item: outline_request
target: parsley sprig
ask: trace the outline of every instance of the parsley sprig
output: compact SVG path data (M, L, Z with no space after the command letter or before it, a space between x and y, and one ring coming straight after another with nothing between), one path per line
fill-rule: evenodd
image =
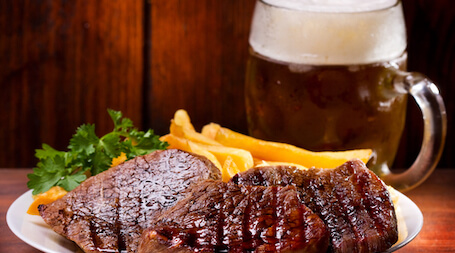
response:
M122 117L122 113L108 108L108 112L114 124L114 128L112 132L108 133L101 137L96 136L94 124L87 124L81 125L71 139L68 147L69 151L59 151L46 144L42 144L42 149L37 149L35 155L39 160L37 167L33 169L33 173L27 175L29 179L27 186L32 189L34 195L48 190L54 186L60 186L69 191L75 188L89 176L98 174L108 169L111 165L112 159L119 156L122 152L126 154L127 160L142 155L158 150L167 148L168 144L159 140L159 136L154 134L153 130L150 129L145 132L137 130L130 119Z

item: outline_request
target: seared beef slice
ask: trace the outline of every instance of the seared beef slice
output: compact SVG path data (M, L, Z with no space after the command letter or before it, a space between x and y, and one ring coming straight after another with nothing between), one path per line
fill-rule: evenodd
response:
M311 169L303 171L293 167L283 166L254 168L236 175L231 179L234 183L242 185L255 185L270 186L277 185L281 186L292 185L296 186L301 195L302 201L323 219L330 232L331 238L331 252L381 252L391 247L398 239L397 223L393 203L390 198L389 193L384 183L359 160L353 160L333 169Z
M322 220L301 202L294 186L282 187L240 186L219 181L210 180L191 187L192 193L162 214L152 226L144 231L143 238L138 252L158 252L162 253L167 252L240 252L323 252L327 249L329 241L328 232Z
M207 179L221 179L220 171L206 158L178 150L167 150L163 151L157 151L151 154L135 158L88 179L61 199L47 205L39 206L40 213L46 223L50 225L56 232L75 242L86 252L115 252L125 250L129 252L135 252L139 243L140 236L151 220L159 216L161 212L173 206L176 202L184 197L183 192L192 184Z

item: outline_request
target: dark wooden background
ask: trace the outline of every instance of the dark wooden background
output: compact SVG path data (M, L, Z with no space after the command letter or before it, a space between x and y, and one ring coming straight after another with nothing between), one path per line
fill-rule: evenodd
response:
M96 0L3 0L0 4L0 168L34 167L35 163L34 152L44 142L63 151L76 128L83 123L95 123L98 134L104 134L113 128L106 110L110 108L120 110L141 129L152 128L159 134L167 134L170 120L177 108L187 109L197 129L208 122L216 122L240 132L246 133L246 122L244 110L243 85L248 46L247 42L251 17L254 4L254 0L207 0L191 1L169 0ZM451 0L403 0L408 32L409 70L425 73L438 84L445 100L448 114L448 132L445 151L438 167L455 167L455 136L452 130L455 106L455 9ZM397 168L407 166L414 160L420 146L422 120L419 112L411 100L406 130L396 163Z

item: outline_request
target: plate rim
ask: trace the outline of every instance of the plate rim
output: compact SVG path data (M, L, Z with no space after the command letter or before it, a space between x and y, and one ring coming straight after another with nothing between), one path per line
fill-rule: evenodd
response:
M36 243L28 238L19 230L23 227L25 218L26 218L28 208L24 209L23 213L17 214L13 213L17 210L14 210L21 207L19 206L26 204L30 205L32 203L28 203L28 198L32 198L32 190L28 190L22 194L16 199L13 202L9 207L6 214L6 221L9 228L17 237L27 244L41 251L49 253L61 253L61 252L50 249L44 245ZM14 220L17 216L21 216L22 219L19 222ZM71 241L56 233L56 234L71 243ZM17 226L17 224L18 223L21 225ZM53 231L50 227L49 229ZM77 250L73 252L78 252Z
M415 214L417 215L416 220L412 220L417 222L415 225L415 230L410 233L409 234L409 229L405 240L402 241L395 245L394 245L389 249L385 252L392 252L402 248L408 244L413 240L415 239L422 229L424 221L424 219L423 214L418 206L408 197L404 194L398 191L395 192L399 195L398 203L402 202L406 202L406 206L411 208L408 209L413 209ZM407 228L409 228L409 226L410 220L407 220L404 216L404 220ZM398 206L402 209L402 204Z
M6 221L9 228L15 235L24 242L33 247L44 252L53 253L61 253L48 248L43 244L36 243L25 236L20 230L24 224L24 219L27 214L25 208L23 213L15 214L15 209L19 208L21 204L27 204L28 198L32 196L32 189L22 194L16 199L13 202L9 207L6 214ZM409 198L404 194L398 191L396 191L399 196L398 204L401 209L403 214L405 214L403 211L403 204L405 204L407 210L412 210L414 215L417 215L417 217L413 217L413 223L418 222L414 225L415 229L410 233L409 232L404 240L394 245L386 251L387 253L395 251L402 248L408 244L417 237L421 230L423 226L424 218L422 213L418 206ZM410 221L403 217L405 221L406 227L409 228ZM19 215L22 219L19 221L15 220ZM70 242L72 242L62 236L61 237ZM18 221L20 224L18 227Z

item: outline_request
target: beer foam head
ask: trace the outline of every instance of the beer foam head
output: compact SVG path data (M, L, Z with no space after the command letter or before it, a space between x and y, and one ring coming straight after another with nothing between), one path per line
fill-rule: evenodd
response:
M342 1L328 0L264 0L257 2L250 32L250 44L254 51L262 55L279 61L300 64L364 64L378 62L399 57L406 50L406 33L401 3L394 0L346 0Z
M273 6L297 10L311 11L326 12L361 12L378 10L390 7L396 4L398 0L261 0Z

